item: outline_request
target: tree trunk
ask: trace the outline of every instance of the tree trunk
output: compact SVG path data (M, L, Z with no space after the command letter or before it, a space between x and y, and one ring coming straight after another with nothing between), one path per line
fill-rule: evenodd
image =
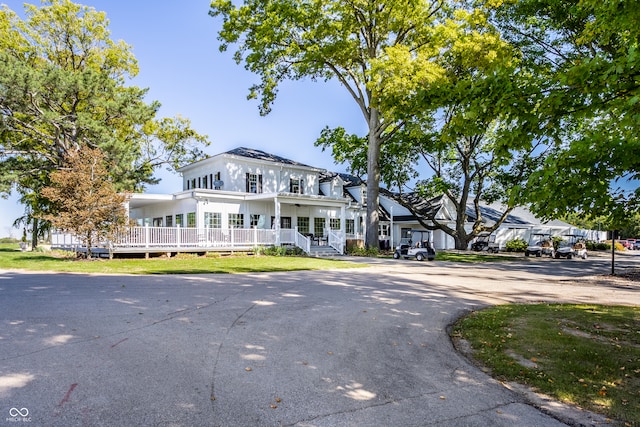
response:
M466 235L463 236L457 235L454 237L456 250L467 250L469 242Z
M34 217L33 219L32 217L32 231L31 242L32 250L35 251L37 247L38 243L39 228L38 230L39 224L38 219Z
M87 255L87 259L91 259L92 257L92 237L91 232L88 232L87 235L86 241Z
M379 234L378 230L379 218L378 214L379 202L379 191L380 169L379 163L381 142L378 135L379 119L379 115L377 109L370 107L368 147L367 170L367 216L365 245L367 249L379 249Z
M466 213L462 213L458 212L457 216L456 227L456 232L454 238L455 242L455 246L457 250L467 250L470 239L469 240L469 235L465 229L465 225L467 217ZM466 206L461 204L460 204L460 206Z

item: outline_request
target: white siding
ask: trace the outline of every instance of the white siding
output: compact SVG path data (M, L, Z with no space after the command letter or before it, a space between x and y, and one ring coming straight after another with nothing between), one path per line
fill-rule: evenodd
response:
M206 176L207 188L213 189L212 180L219 173L220 180L225 184L220 190L236 192L246 192L246 174L262 175L262 193L290 192L290 179L297 179L302 180L303 194L318 195L318 173L304 168L273 165L267 165L246 159L246 163L221 157L208 159L208 160L183 172L183 189L193 189L193 184L195 179L195 188L204 188L204 180Z

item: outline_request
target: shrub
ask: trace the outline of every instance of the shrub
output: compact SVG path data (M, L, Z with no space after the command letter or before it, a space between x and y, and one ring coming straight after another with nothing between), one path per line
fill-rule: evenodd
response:
M610 251L611 249L611 244L606 242L587 241L586 243L588 251Z
M347 254L350 255L356 256L373 257L377 257L380 253L379 249L377 248L368 248L354 247L350 247L352 248L347 248Z
M509 252L523 252L527 249L528 243L524 240L520 238L515 238L517 239L510 240L506 242L506 251Z
M256 255L275 256L300 256L304 254L304 252L301 248L297 247L277 246L264 246L262 247L257 247L254 252Z

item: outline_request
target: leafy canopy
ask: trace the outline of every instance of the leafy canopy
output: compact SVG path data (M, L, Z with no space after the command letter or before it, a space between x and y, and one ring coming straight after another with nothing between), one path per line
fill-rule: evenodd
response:
M7 194L15 187L21 195L21 200L27 207L27 219L41 211L46 201L38 196L40 190L49 184L49 174L60 168L67 156L85 147L100 148L111 165L110 173L117 190L138 190L158 181L153 174L157 167L164 165L174 168L203 157L201 148L208 145L207 138L192 130L188 120L180 117L160 119L156 117L160 103L144 101L148 91L128 84L138 71L138 65L128 45L122 41L113 41L108 30L109 22L103 12L65 0L49 0L39 6L25 5L26 18L22 21L17 14L4 5L0 11L0 29L3 35L0 39L0 192Z
M573 210L592 216L608 215L611 225L621 224L628 213L640 209L637 181L639 177L640 165L637 154L640 148L639 134L640 124L640 81L638 77L640 29L637 24L640 17L640 10L634 2L607 2L592 0L577 0L557 2L550 0L523 0L516 2L506 2L496 10L493 19L507 37L523 51L524 57L546 80L539 103L534 111L538 121L539 137L553 142L555 151L547 160L544 168L531 176L531 181L540 184L530 192L530 201L537 212L547 218L557 216Z

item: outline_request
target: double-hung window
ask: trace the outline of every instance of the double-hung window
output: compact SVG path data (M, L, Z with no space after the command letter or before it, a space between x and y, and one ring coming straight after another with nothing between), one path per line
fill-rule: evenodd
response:
M308 234L309 232L309 217L297 217L297 222L298 232L302 234Z
M192 227L190 228L196 227L196 213L194 212L191 212L187 213L187 227Z
M256 193L254 194L262 193L262 175L260 174L246 173L246 192L249 193Z
M204 212L205 227L210 228L214 228L218 229L222 227L221 217L221 213L219 212Z
M346 233L349 234L355 234L355 221L352 219L347 219L346 222L345 227L346 225Z
M244 215L240 213L230 213L228 218L229 224L229 228L244 228Z
M303 180L299 178L291 178L290 181L290 185L289 192L292 193L299 194L303 194Z

